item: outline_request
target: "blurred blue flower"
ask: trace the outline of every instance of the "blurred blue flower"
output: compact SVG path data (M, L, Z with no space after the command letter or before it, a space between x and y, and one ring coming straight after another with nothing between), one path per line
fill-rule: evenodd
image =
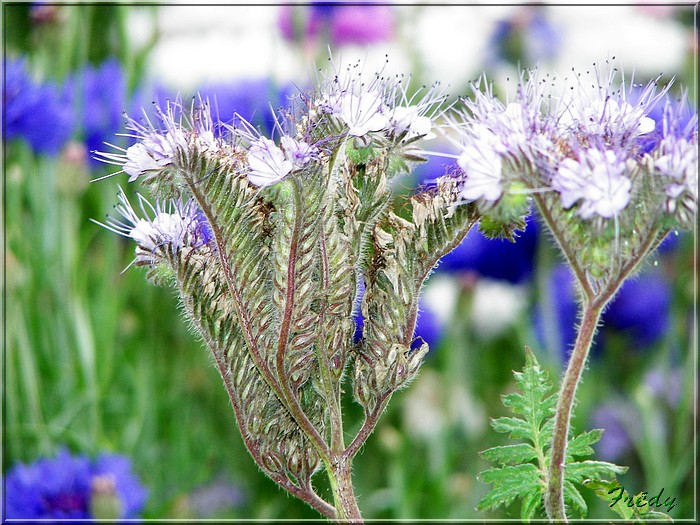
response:
M625 282L603 315L604 329L606 333L613 330L629 335L634 344L640 347L648 346L656 341L668 330L671 300L671 292L669 284L661 272L657 271L646 271Z
M515 243L509 241L505 239L490 239L486 237L476 228L472 229L461 243L454 250L443 257L436 268L436 271L448 273L475 272L481 277L507 281L513 283L521 283L530 278L533 272L539 226L536 219L531 214L526 220L526 229L519 233Z
M568 266L562 263L553 267L546 281L545 297L541 297L533 312L533 323L535 331L543 345L561 353L565 364L568 360L569 354L575 342L578 309L574 276Z
M104 150L104 142L115 142L115 136L123 127L123 114L128 109L126 81L123 70L117 59L113 58L106 61L98 67L87 65L81 70L69 77L66 81L64 87L65 97L73 100L82 136L88 151ZM91 158L91 162L95 165L99 164L98 160Z
M63 96L56 85L48 82L39 84L33 80L26 68L25 59L13 60L4 60L5 86L3 94L3 107L5 114L5 131L7 139L22 138L29 144L35 153L53 155L58 153L71 137L74 129L75 119L70 101Z
M598 355L605 346L606 340L615 334L625 336L634 349L643 349L657 341L668 330L670 313L671 293L669 283L660 271L646 271L625 282L602 315L602 328L596 339L600 344L594 343L592 356ZM547 300L552 307L552 312L546 312L542 300L537 306L534 312L534 324L536 332L544 343L555 344L566 361L575 342L578 311L575 292L575 281L572 273L567 265L561 264L554 267L547 281ZM547 335L546 330L556 330L556 336Z
M102 454L93 461L84 456L74 456L64 449L54 458L43 458L30 465L18 464L9 470L3 480L5 508L5 516L12 519L91 519L100 516L93 516L91 510L94 495L100 491L102 496L106 487L112 491L112 496L117 498L121 514L119 518L125 519L138 517L146 502L147 492L138 479L132 472L130 460L123 456L111 454Z
M606 404L599 407L592 413L590 427L595 428L600 428L604 430L601 439L595 446L601 459L608 461L615 461L631 450L633 445L629 429L638 431L637 417L635 409L631 404L620 401L614 404Z
M543 60L550 60L555 58L561 43L561 33L547 18L541 6L523 6L510 18L497 21L487 45L487 63L493 65L504 61L512 64L532 66Z
M306 6L295 6L287 5L281 6L278 24L283 36L290 41L304 41L313 40L319 37L327 37L332 45L343 45L350 44L363 45L390 40L394 37L395 15L392 6L371 3L350 5L344 5L339 2L324 3L316 2Z
M655 124L653 131L639 136L637 140L641 154L649 153L656 148L663 139L669 136L688 137L697 127L697 113L688 102L685 96L677 97L667 96L646 109L646 116L652 119ZM634 84L630 89L627 97L631 105L638 104L641 96L643 96L645 84Z
M259 79L249 79L203 86L197 91L203 100L209 100L214 120L222 123L238 125L238 123L234 117L235 112L261 131L263 135L270 136L275 123L274 114L279 108L288 108L291 98L296 91L296 87L289 85L278 87L269 77Z

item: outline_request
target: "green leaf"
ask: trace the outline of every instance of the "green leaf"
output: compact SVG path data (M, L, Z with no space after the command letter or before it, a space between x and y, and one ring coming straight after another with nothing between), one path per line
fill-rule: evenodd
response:
M565 501L568 501L579 513L582 519L586 515L588 510L585 500L575 486L570 481L566 480L564 482L564 495Z
M509 433L510 437L514 439L527 438L532 435L532 429L528 422L521 419L510 417L502 417L491 420L491 426L496 432L503 433Z
M503 464L515 464L528 462L537 458L537 451L532 445L524 443L493 447L480 453L483 458L493 462L497 462Z
M521 519L525 522L529 522L534 516L538 508L542 507L543 501L543 493L544 489L542 485L540 485L540 490L531 492L523 497L523 501L521 507Z
M565 479L578 483L582 482L586 479L598 479L612 477L616 475L624 474L629 468L620 466L607 462L601 461L587 460L581 462L567 463L565 467Z
M501 506L508 506L518 497L522 498L535 491L540 491L540 475L538 470L533 464L527 463L522 465L510 466L487 470L478 475L478 479L483 482L494 485L493 489L480 500L477 510L495 509Z
M517 390L502 397L503 404L519 417L501 417L491 420L491 425L496 432L509 434L510 438L527 441L489 448L481 453L482 458L504 466L485 471L479 475L478 480L493 485L493 489L480 501L479 510L509 505L517 498L521 498L521 518L525 521L535 518L537 512L542 506L551 454L550 443L553 431L554 413L557 401L556 396L551 394L552 386L547 373L538 363L533 353L526 348L526 363L522 372L514 372ZM568 507L585 518L589 507L576 486L585 481L613 478L625 472L628 468L602 461L574 461L574 457L591 456L595 450L590 446L600 440L603 430L595 429L578 435L570 439L567 448L567 461L564 472L564 498Z
M583 433L570 440L567 446L567 456L587 456L591 455L595 452L590 445L600 441L603 431L602 429L596 429L591 431Z

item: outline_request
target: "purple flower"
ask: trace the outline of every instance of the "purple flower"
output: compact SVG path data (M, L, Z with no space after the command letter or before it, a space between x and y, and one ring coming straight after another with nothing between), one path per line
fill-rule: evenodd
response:
M492 64L504 61L514 64L526 63L533 64L555 58L557 52L560 47L562 37L561 33L547 18L543 9L531 6L525 6L518 10L511 18L499 20L496 24L487 44L487 62Z
M362 45L391 40L394 34L394 13L392 7L387 5L341 5L334 9L330 17L330 29L331 43L336 45L355 44Z
M591 416L591 427L604 429L601 439L595 446L601 459L608 461L616 461L632 449L633 444L630 431L638 433L637 415L634 407L629 403L618 402L614 404L606 404L596 409Z
M155 126L147 111L143 110L143 117L139 120L128 117L126 128L132 132L128 135L137 141L126 149L115 146L119 153L93 151L98 160L123 167L120 172L128 173L130 183L142 176L148 181L159 175L176 160L177 152L186 152L195 147L200 154L210 154L218 151L221 142L214 134L214 127L208 103L200 99L199 101L193 100L190 112L185 115L179 100L172 102L168 100L164 109L156 106L155 110L158 121Z
M175 253L185 247L200 248L211 243L212 237L211 227L203 213L197 206L195 200L191 198L185 202L181 200L171 200L166 203L158 201L154 206L139 194L139 208L145 217L141 217L133 208L126 195L120 187L119 203L115 208L122 219L108 217L106 224L93 221L115 233L132 239L137 242L136 255L134 262L137 266L143 265L154 266L165 250Z
M138 517L146 503L147 491L132 471L130 460L124 456L112 454L102 454L93 461L83 456L73 456L63 448L55 458L43 458L30 465L18 464L9 470L3 480L5 491L5 516L12 519L30 520L35 519L90 519L102 517L93 515L92 510L96 494L112 497L121 512L110 518L126 519Z
M607 62L602 68L596 65L584 75L574 70L566 76L539 77L537 70L522 72L512 102L505 104L495 97L491 86L483 78L472 84L473 96L447 120L455 133L447 137L458 149L457 158L460 169L455 174L464 201L476 201L485 211L498 206L504 194L556 193L562 208L571 210L585 220L613 219L626 228L636 210L650 208L675 216L682 227L689 225L697 208L697 113L690 116L679 108L687 107L686 94L678 104L667 103L669 85L658 89L658 78L643 86L629 86L613 65ZM659 121L649 116L658 105L665 108ZM556 205L554 198L547 206Z
M3 108L5 113L6 139L22 138L29 144L35 153L53 155L59 152L63 146L71 137L74 129L75 119L70 102L62 96L57 86L51 83L36 83L27 71L24 59L14 60L4 60L5 82L5 89L3 93Z
M435 271L447 273L475 272L481 277L508 281L512 283L519 283L529 279L532 274L537 244L539 226L536 220L529 216L526 220L526 227L514 243L504 239L490 239L486 237L476 228L472 229L461 243L454 250L443 257L437 267Z
M567 209L579 202L578 214L582 217L587 219L596 214L602 217L611 218L615 216L625 208L629 202L632 183L630 179L624 175L626 169L624 161L616 156L615 151L607 150L590 149L581 151L579 160L567 158L562 161L557 174L552 183L552 187L560 193L563 207Z
M89 151L94 151L102 148L106 141L113 141L113 135L120 130L123 123L123 115L127 107L127 99L126 82L123 70L117 59L113 58L106 61L100 66L96 68L88 65L82 70L68 78L64 87L64 92L74 100L74 105L77 109L79 125L82 130L83 139ZM91 158L92 163L99 163L97 159Z
M340 3L313 3L308 6L282 6L280 11L279 26L283 36L288 40L294 41L315 40L319 38L327 38L332 45L362 45L375 43L392 39L394 35L395 18L392 6L382 5L344 5Z

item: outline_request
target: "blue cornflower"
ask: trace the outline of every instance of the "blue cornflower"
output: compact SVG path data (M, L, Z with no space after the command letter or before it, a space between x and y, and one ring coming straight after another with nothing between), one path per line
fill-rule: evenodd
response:
M490 239L486 237L477 229L471 230L462 242L454 250L443 257L436 268L438 272L450 273L475 272L481 277L508 281L512 283L521 283L530 278L533 272L535 254L537 247L539 226L536 220L528 216L525 230L520 233L515 243L509 241L505 239Z
M5 517L13 519L90 519L108 517L114 519L137 518L142 511L147 498L147 491L131 470L131 462L127 457L113 454L103 454L92 460L84 456L74 456L64 449L54 458L43 458L30 465L18 464L9 470L3 481L5 492ZM119 510L118 515L108 516L95 515L92 509L96 509L97 499L110 498Z
M605 404L597 408L591 415L591 427L605 429L600 440L596 445L597 452L603 460L616 461L633 449L632 435L639 435L638 415L634 406L628 402L621 399L616 402Z
M671 302L671 290L668 281L660 271L648 271L641 274L636 278L625 281L618 293L604 314L604 333L607 334L613 331L617 331L630 337L635 346L642 347L648 346L663 336L668 331Z
M58 153L71 137L74 129L75 119L70 102L61 94L57 86L51 83L38 83L33 80L27 70L25 60L21 59L15 60L11 59L4 62L5 80L5 90L3 94L3 104L5 113L6 139L22 138L29 144L35 153L53 155Z
M671 296L670 284L659 271L648 271L640 274L634 279L625 282L607 308L602 317L602 329L597 339L600 343L592 354L594 357L600 354L600 349L613 334L623 335L633 349L644 349L660 339L669 327ZM564 359L568 359L568 353L575 341L576 333L575 327L578 316L574 276L568 266L561 264L554 267L548 278L547 299L553 307L552 317L547 317L542 304L538 305L534 314L535 328L541 338L545 338L546 322L555 329L558 337L551 343L556 344Z
M292 85L277 86L270 78L262 78L258 79L247 79L230 82L207 85L198 90L199 96L211 104L213 120L238 127L241 118L251 124L263 134L270 136L274 130L275 120L273 111L281 107L288 108L290 99L296 90Z
M100 150L106 142L113 140L113 136L120 130L123 123L123 115L127 107L127 96L126 81L123 70L117 59L113 58L106 61L100 66L96 68L89 65L67 79L64 88L65 96L73 99L82 133L88 151ZM91 158L91 163L99 163L97 159Z

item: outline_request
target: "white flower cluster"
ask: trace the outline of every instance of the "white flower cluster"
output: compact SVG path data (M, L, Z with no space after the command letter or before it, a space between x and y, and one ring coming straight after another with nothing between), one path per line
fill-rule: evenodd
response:
M253 142L248 151L247 157L249 168L247 175L249 181L256 186L263 187L274 184L296 169L300 169L310 162L317 153L317 149L313 146L285 135L280 140L281 147L277 146L272 140L262 137Z
M672 213L676 199L683 195L686 208L695 206L697 199L697 114L667 110L656 121L649 115L654 108L673 104L668 95L668 87L657 91L657 80L642 86L626 87L624 80L616 81L617 70L611 66L606 76L597 68L586 76L573 73L573 82L537 78L537 71L529 72L529 78L521 77L515 100L505 105L495 97L488 86L482 91L480 83L474 85L474 99L465 101L466 108L452 117L451 128L457 131L457 139L452 139L459 148L457 163L461 169L461 197L466 201L480 201L487 205L495 204L512 184L530 191L554 191L559 194L562 208L574 208L581 218L590 219L596 216L608 219L615 218L627 208L634 194L634 178L640 173L650 176L666 176L664 190L670 202L667 207Z
M173 253L187 246L196 248L209 244L211 237L209 225L197 206L195 201L191 199L185 202L178 200L170 200L166 203L159 202L154 206L142 196L138 194L139 206L142 216L135 211L121 187L118 196L119 203L115 208L121 218L109 217L106 224L97 223L112 231L137 242L135 264L153 266L161 254L160 250L169 250Z
M392 137L402 136L402 140L408 141L419 137L428 140L434 138L432 112L444 101L444 97L438 94L436 85L429 90L414 104L414 100L408 98L402 79L385 78L378 75L366 85L356 67L350 67L341 74L336 75L318 99L317 105L322 111L335 117L346 127L348 135L354 137L366 137L372 133L385 133Z

